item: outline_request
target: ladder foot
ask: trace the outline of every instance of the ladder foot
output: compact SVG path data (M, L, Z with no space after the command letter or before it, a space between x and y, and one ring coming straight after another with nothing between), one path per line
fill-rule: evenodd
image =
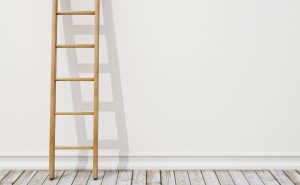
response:
M51 181L55 179L54 177L49 177L49 181L50 179Z
M98 180L98 177L94 178L92 179L94 180Z

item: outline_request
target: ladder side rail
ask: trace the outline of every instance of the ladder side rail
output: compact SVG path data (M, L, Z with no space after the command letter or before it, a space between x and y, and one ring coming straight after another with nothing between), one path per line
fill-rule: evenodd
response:
M51 58L51 88L50 97L51 95L50 102L50 135L49 156L49 177L50 179L54 179L55 159L55 122L56 102L56 83L57 63L57 50L56 46L57 42L57 18L58 4L58 0L53 0L52 7L52 37Z
M99 102L99 53L100 27L100 0L95 0L95 14L94 18L95 22L94 35L95 33L94 42L94 111L93 130L93 178L96 179L98 178L98 122Z

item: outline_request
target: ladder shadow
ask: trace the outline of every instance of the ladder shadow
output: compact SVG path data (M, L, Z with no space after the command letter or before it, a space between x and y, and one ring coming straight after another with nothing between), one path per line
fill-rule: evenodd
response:
M102 0L101 5L103 18L106 25L102 26L100 35L106 37L107 52L108 58L108 63L106 64L100 63L100 79L102 74L110 75L113 100L113 102L99 102L99 119L100 120L101 113L108 112L114 112L118 139L114 140L99 140L99 149L112 150L119 150L117 169L126 168L129 161L128 153L129 149L128 138L124 107L120 73L116 39L112 11L112 5L110 0ZM75 25L72 16L62 16L62 22L65 40L66 43L75 43L75 35L93 35L94 26L90 25ZM85 64L79 63L77 49L67 49L66 51L69 74L73 77L80 77L80 73L93 73L93 63L89 64ZM71 83L72 100L74 111L90 111L91 107L93 107L93 102L88 102L83 100L83 95L80 83ZM92 145L93 141L88 138L87 132L88 132L86 124L93 124L87 122L84 116L75 116L76 132L77 141L78 145ZM86 168L88 164L88 151L79 151L79 154L77 168ZM71 0L61 0L61 9L66 10L71 10ZM102 48L100 43L100 57L102 52ZM101 130L101 122L99 121L99 127ZM99 89L101 95L101 88L100 90Z

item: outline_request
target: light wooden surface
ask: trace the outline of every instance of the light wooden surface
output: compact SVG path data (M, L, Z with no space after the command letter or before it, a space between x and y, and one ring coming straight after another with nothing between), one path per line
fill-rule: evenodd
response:
M50 94L51 98L50 103L50 133L49 156L49 179L55 178L55 150L93 150L93 178L95 181L98 177L98 115L99 107L98 109L99 99L99 61L100 23L100 0L94 0L95 4L95 11L58 11L58 0L53 0L52 9L52 36L51 59L51 90ZM93 146L55 146L55 115L94 115L93 124ZM93 112L56 112L56 81L94 81L94 108ZM57 48L94 48L94 78L75 78L65 77L57 78ZM60 15L64 16L67 15L94 15L94 44L68 44L70 43L58 44L57 41L57 17ZM83 171L79 171L76 176L75 180L73 184L80 184L84 181L88 182L90 175ZM32 184L38 184L38 182L43 180L44 175L39 171L34 178L41 176L38 180L33 179Z
M49 154L49 175L51 179L54 178L55 162L55 122L56 102L56 85L57 65L57 50L56 46L57 42L57 25L58 27L57 19L57 15L56 15L58 8L58 0L53 0L52 5L52 34L51 61L51 80L50 101L50 125Z
M98 178L98 122L99 102L99 59L100 39L100 0L95 0L95 4L94 29L94 101L93 105L94 109L93 128L93 148L94 146L93 153L93 178L96 179Z
M300 175L299 170L256 170L258 171L250 170L229 170L231 171L223 170L164 170L123 170L117 171L109 170L105 171L101 170L97 173L98 179L94 181L92 171L88 170L81 170L67 171L57 170L55 173L55 179L49 181L48 171L40 170L41 171L29 170L0 170L0 185L12 184L23 185L29 184L30 185L107 185L212 185L235 185L239 184L262 185L299 185Z

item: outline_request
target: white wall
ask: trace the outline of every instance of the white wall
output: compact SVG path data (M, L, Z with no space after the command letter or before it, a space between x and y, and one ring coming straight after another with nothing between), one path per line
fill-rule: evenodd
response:
M267 161L279 161L282 167L300 165L300 123L300 62L300 34L300 2L296 0L163 0L103 0L101 47L100 124L100 156L125 156L129 167L132 161L189 161L204 168L207 161L248 161L255 160L264 162L261 168L275 164ZM13 0L0 2L1 21L0 38L1 42L0 95L0 160L5 161L1 167L13 167L17 160L29 162L30 157L39 156L43 162L39 167L47 167L49 120L51 9L51 0L43 1L38 0L20 1ZM91 142L92 124L90 117L58 117L57 122L57 145L86 145ZM76 83L62 83L58 85L58 111L69 111L92 110L92 85L85 82L80 85ZM84 49L60 49L58 58L59 76L92 76L92 50ZM67 16L59 21L59 43L83 43L92 42L92 17ZM92 9L93 1L73 0L60 0L62 9ZM60 152L58 156L85 156L91 154L86 152ZM28 167L33 164L16 162L23 167ZM145 163L141 163L139 167L151 167ZM109 158L100 159L109 163ZM204 156L212 157L207 160Z

